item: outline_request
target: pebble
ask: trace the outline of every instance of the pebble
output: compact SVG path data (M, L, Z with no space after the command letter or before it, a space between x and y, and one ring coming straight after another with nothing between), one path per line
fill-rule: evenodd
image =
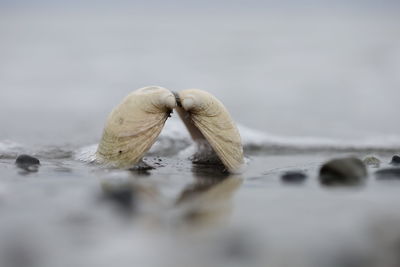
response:
M283 173L281 177L281 180L286 183L301 183L305 181L307 177L307 176L304 172L300 171L288 171L284 173Z
M381 162L377 157L373 156L368 156L363 159L363 163L368 166L375 168L379 168L381 163Z
M330 160L321 167L319 175L320 182L324 185L358 185L362 183L365 179L367 175L367 170L365 165L360 159L352 157L345 157L347 158L342 158Z
M400 179L400 168L384 168L386 169L382 169L375 172L375 176L379 179Z
M16 160L15 163L18 167L28 172L37 172L39 167L40 163L39 159L36 158L29 155L22 154L24 155L19 155Z
M390 163L390 164L395 165L400 165L400 156L396 155L395 154L392 158L391 162Z

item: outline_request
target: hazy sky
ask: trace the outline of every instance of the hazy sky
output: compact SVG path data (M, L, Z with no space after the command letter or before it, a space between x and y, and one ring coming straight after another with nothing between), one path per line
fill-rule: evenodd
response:
M375 9L400 7L400 1L396 0L382 0L378 1L372 0L290 0L229 0L215 1L211 0L195 1L173 0L168 1L158 0L138 1L118 0L114 1L100 0L14 0L0 0L0 6L7 7L79 7L83 6L104 7L118 7L125 6L144 7L173 8L203 8L207 9L212 8L234 8L255 9L261 7L281 7L285 8L320 7L354 7L358 9L371 8Z
M159 0L139 1L72 0L68 1L56 0L0 0L0 120L2 124L0 139L27 140L27 132L41 140L59 137L63 140L97 140L109 111L130 91L148 85L159 85L175 90L194 87L209 91L221 99L238 122L249 127L278 135L303 136L356 137L398 134L400 129L393 116L398 113L400 56L400 19L397 1L346 0L334 1L298 0L266 1L256 0L202 1L192 2L180 0L163 1ZM77 132L86 136L80 137Z

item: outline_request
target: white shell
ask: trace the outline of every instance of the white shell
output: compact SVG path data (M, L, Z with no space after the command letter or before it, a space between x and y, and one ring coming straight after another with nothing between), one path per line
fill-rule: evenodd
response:
M190 89L179 92L179 98L182 108L177 108L178 112L186 125L194 140L200 141L206 139L226 168L231 172L239 172L244 163L243 149L239 132L235 124L227 110L221 102L208 92L196 89Z
M168 90L164 88L156 86L149 86L137 90L126 96L120 104L112 111L107 120L102 137L97 150L96 155L97 161L121 168L130 167L140 161L143 156L151 147L160 133L172 109L176 107L176 103L175 96Z

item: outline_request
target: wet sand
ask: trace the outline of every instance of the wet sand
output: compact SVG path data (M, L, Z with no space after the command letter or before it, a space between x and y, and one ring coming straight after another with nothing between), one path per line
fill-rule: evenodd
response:
M147 171L112 170L70 159L41 160L41 165L37 172L27 172L15 166L13 159L0 159L2 177L0 181L0 236L1 266L49 266L109 266L118 262L119 266L184 266L211 266L234 263L240 266L388 266L390 260L398 264L396 240L400 239L399 194L400 180L382 181L373 175L376 169L369 168L370 175L364 184L348 186L328 187L320 184L317 175L321 164L329 159L347 154L314 153L278 155L251 155L247 169L242 175L229 175L214 166L192 164L189 160L183 160L172 157L147 157L145 162L157 168ZM281 180L282 173L294 170L303 171L308 176L303 183L288 183ZM388 165L391 155L381 153L382 169Z

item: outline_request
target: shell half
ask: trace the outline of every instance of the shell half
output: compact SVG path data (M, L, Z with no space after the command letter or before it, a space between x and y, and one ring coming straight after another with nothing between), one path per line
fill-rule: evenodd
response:
M177 111L188 129L193 139L200 143L204 140L208 142L219 158L225 166L231 172L239 172L244 163L243 148L240 135L236 125L225 107L219 100L209 93L198 89L190 89L182 91L178 95L178 104Z
M151 86L139 89L126 96L123 100L111 113L107 119L103 134L96 153L96 158L98 162L121 168L131 167L140 161L145 153L149 150L156 140L171 112L176 106L175 96L168 90L164 88L156 86Z

